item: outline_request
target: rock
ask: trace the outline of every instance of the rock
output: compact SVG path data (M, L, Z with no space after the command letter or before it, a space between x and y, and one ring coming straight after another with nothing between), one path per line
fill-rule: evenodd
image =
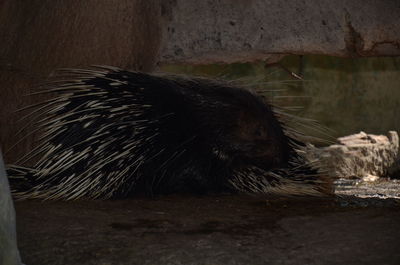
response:
M372 175L368 174L361 179L365 182L373 182L379 179L379 177L374 175Z
M15 214L10 192L8 182L6 175L5 169L2 158L1 151L0 154L0 265L17 265L21 264L19 253L17 248L16 235L15 218Z
M345 196L349 196L361 198L377 198L386 200L389 198L397 199L397 205L400 201L400 180L396 179L380 178L373 176L377 178L372 181L367 181L370 179L348 179L342 178L335 181L335 194L339 197Z
M321 167L327 170L328 174L334 177L350 178L353 177L362 179L365 181L375 181L380 177L388 175L392 171L394 166L398 160L399 142L399 138L397 132L393 131L389 131L387 136L383 135L378 135L368 134L364 132L343 137L337 139L338 143L327 147L318 148L311 145L307 146L307 156L310 161L317 161Z

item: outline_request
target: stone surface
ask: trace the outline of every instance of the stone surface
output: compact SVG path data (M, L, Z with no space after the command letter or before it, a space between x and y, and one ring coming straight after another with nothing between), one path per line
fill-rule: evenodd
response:
M380 198L384 199L389 198L393 198L400 199L400 180L397 179L379 178L371 182L364 179L347 179L343 178L336 181L336 191L335 191L337 195L349 195L358 197L363 198Z
M165 1L162 11L166 20L163 37L163 43L160 54L160 62L208 63L265 60L273 63L280 59L282 54L320 54L349 57L388 55L400 55L400 28L398 22L400 18L400 2L396 0L376 1L371 0L357 1L337 0L339 1L321 0L291 1L290 3L278 0L256 1L241 0L232 2L231 0L203 1L172 0Z
M220 196L191 197L173 196L151 199L135 199L120 201L96 201L50 202L28 201L16 203L19 243L23 261L28 265L109 264L136 264L140 265L153 264L227 264L364 264L400 264L400 204L394 200L362 199L300 199L296 200L242 196Z
M348 136L338 138L338 144L331 145L327 147L319 148L310 145L307 150L307 156L310 161L318 160L322 168L328 170L329 174L334 177L348 178L351 177L362 178L367 181L378 179L375 177L386 176L395 163L398 159L399 149L399 138L397 132L391 130L387 136L368 134L362 132Z
M0 149L0 265L19 265L20 263L19 253L17 247L17 243L14 206L12 201L7 178L1 152Z

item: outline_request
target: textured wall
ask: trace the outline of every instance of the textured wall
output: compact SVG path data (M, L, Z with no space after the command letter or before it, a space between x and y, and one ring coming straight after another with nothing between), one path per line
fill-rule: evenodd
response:
M5 153L5 158L8 163L13 160L21 154L32 148L34 135L29 136L26 140L20 143L17 148L7 152L12 145L23 136L33 132L33 126L28 126L19 135L15 135L29 120L21 122L15 122L21 117L21 113L14 113L18 109L45 99L43 97L29 97L23 96L36 90L38 85L46 79L56 68L75 67L82 67L95 64L112 65L125 68L148 71L152 69L155 63L159 48L161 31L159 22L160 8L158 1L154 0L120 0L116 1L76 0L61 1L57 0L27 0L21 1L5 0L0 2L0 87L1 91L0 108L0 145Z
M280 56L271 56L275 54L321 54L345 57L388 55L400 55L400 1L396 0L377 1L373 0L352 1L340 0L313 0L291 1L269 0L265 1L253 0L238 0L196 1L176 0L171 8L167 13L168 22L160 61L203 63L250 61L266 59L277 60Z

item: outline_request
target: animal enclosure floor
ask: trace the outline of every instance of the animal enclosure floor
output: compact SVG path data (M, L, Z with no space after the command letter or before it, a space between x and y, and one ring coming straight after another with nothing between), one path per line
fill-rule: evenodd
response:
M28 265L89 264L97 265L132 264L144 265L149 264L180 264L185 265L196 264L253 264L400 264L400 204L398 200L373 198L365 199L350 198L302 199L298 200L230 195L200 197L188 196L172 196L150 199L141 198L115 201L76 201L72 202L32 201L17 202L15 206L17 214L18 242L23 262Z

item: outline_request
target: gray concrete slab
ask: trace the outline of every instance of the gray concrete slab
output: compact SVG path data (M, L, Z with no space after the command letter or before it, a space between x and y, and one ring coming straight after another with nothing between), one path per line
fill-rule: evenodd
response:
M321 54L346 57L375 56L384 55L399 55L400 49L400 29L398 22L400 18L400 2L396 0L375 1L371 0L354 1L338 0L315 0L293 1L267 0L263 1L232 0L206 1L173 0L163 2L162 11L164 22L163 35L160 56L160 62L211 63L221 62L226 63L262 60L273 62L279 60L282 54Z

